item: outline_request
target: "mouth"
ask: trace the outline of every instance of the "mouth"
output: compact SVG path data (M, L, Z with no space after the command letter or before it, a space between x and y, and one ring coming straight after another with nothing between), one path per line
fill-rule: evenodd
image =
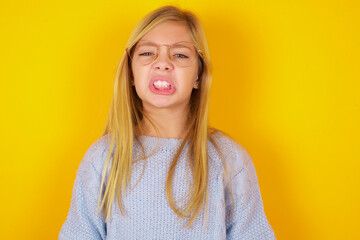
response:
M163 76L156 76L151 79L149 86L150 89L153 93L163 95L171 95L174 93L176 89L174 84L171 79L168 78Z
M153 82L153 85L155 89L160 90L168 90L170 89L172 85L169 82L160 80L157 80Z

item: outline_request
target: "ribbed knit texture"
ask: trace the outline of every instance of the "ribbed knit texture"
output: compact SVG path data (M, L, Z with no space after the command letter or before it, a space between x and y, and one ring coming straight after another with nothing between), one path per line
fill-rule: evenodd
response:
M267 220L264 210L255 169L249 154L242 146L225 137L217 137L220 148L223 153L230 175L231 181L226 179L219 155L212 144L208 141L209 165L209 174L207 224L203 226L204 207L190 228L183 228L189 219L180 219L171 209L166 197L165 184L170 164L182 140L141 136L140 139L145 148L145 153L150 156L145 161L145 172L141 179L133 190L126 193L123 200L124 205L127 215L122 216L115 197L109 221L106 224L101 214L96 211L101 179L101 175L108 152L109 146L107 135L94 142L86 153L79 167L73 188L71 206L67 218L60 231L59 239L111 239L204 239L208 240L215 239L275 239L274 233ZM185 197L192 182L190 170L187 159L188 142L179 159L173 181L173 194L178 206L183 206L188 199L178 202ZM130 184L130 189L134 186L142 173L144 161L137 161L133 166ZM234 215L231 217L231 200L229 188L230 181L233 191L235 208ZM134 141L134 159L140 156L140 145Z

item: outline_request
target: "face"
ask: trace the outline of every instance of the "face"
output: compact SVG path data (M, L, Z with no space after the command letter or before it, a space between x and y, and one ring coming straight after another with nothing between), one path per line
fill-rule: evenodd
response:
M157 25L146 34L142 38L135 47L132 59L132 71L134 79L134 85L137 94L142 101L144 110L149 112L158 109L181 110L185 110L189 102L192 90L198 88L196 82L198 78L198 55L191 41L187 27L184 23L172 21L167 21ZM157 56L153 62L155 54Z

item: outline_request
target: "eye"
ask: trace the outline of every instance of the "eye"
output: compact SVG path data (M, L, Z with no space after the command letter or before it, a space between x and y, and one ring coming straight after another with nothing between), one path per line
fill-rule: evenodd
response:
M151 56L154 54L150 52L143 52L145 53L140 53L139 56Z
M175 54L174 56L178 58L188 58L186 55L182 54Z

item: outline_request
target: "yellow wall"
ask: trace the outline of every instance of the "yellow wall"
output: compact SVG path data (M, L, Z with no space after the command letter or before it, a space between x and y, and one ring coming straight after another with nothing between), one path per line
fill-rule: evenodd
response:
M360 103L359 99L360 13L359 1L352 0L336 1L283 1L228 1L185 0L176 2L198 13L206 28L214 67L214 78L211 101L211 123L231 135L249 151L256 166L266 213L278 239L360 239L358 226L360 217L359 168ZM143 15L166 1L81 1L23 1L3 2L0 8L1 98L1 182L3 187L1 197L1 234L3 239L55 239L67 215L76 170L87 148L100 136L110 102L116 66L131 30Z

